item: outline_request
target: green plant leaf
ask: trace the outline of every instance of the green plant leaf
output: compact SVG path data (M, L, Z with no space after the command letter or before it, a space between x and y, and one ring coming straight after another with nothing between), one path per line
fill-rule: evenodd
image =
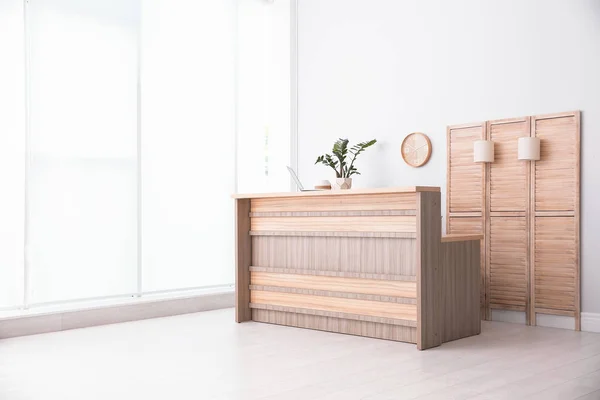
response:
M332 148L332 154L325 154L317 157L315 164L320 163L333 169L334 169L337 178L348 178L355 174L360 176L360 174L354 166L354 162L359 154L376 143L376 139L356 144L348 148L349 140L347 139L339 138L334 144ZM349 165L347 160L349 152L352 156Z
M355 145L351 147L350 152L353 156L350 162L350 166L348 170L348 173L352 174L356 174L360 175L360 174L354 166L354 163L358 155L362 152L367 148L370 147L376 143L377 142L376 138L366 142L362 142Z

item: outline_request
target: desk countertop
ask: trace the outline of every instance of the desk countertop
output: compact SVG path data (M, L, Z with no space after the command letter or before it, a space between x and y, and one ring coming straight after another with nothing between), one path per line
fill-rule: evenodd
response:
M378 188L353 189L349 190L323 190L315 191L293 192L269 193L237 194L232 195L232 198L237 199L270 198L304 197L325 196L359 195L370 194L382 194L405 193L428 192L440 192L440 187L420 186L413 186L411 187L400 187Z
M465 241L474 240L479 240L483 239L483 234L449 234L442 236L441 241L442 243L449 242Z

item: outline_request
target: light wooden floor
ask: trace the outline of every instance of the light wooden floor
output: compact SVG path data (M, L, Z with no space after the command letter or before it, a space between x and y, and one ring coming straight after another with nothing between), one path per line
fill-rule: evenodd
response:
M536 399L600 399L600 335L545 328L533 328L500 322L484 323L481 336L448 343L436 349L418 352L415 345L255 323L234 324L232 309L10 339L0 341L0 400L59 400L124 399L130 400L289 399L347 400L354 399Z

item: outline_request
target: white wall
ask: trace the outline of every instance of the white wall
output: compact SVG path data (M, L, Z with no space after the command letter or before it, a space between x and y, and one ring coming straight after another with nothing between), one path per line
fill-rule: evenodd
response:
M600 313L600 266L599 233L600 159L593 153L600 148L600 0L410 0L298 0L298 149L299 175L307 186L320 179L330 179L334 176L326 167L313 165L316 156L328 151L336 137L347 137L354 141L378 138L379 144L361 156L358 167L363 174L354 180L355 187L426 185L440 186L445 192L446 166L446 126L452 124L582 109L582 312ZM412 131L423 131L431 138L433 149L431 160L422 168L414 169L403 163L399 149L402 139Z

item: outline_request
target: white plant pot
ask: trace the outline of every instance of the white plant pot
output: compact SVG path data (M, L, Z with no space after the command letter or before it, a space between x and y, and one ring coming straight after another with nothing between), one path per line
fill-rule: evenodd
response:
M342 190L351 189L352 185L352 178L336 178L332 186L332 190Z

